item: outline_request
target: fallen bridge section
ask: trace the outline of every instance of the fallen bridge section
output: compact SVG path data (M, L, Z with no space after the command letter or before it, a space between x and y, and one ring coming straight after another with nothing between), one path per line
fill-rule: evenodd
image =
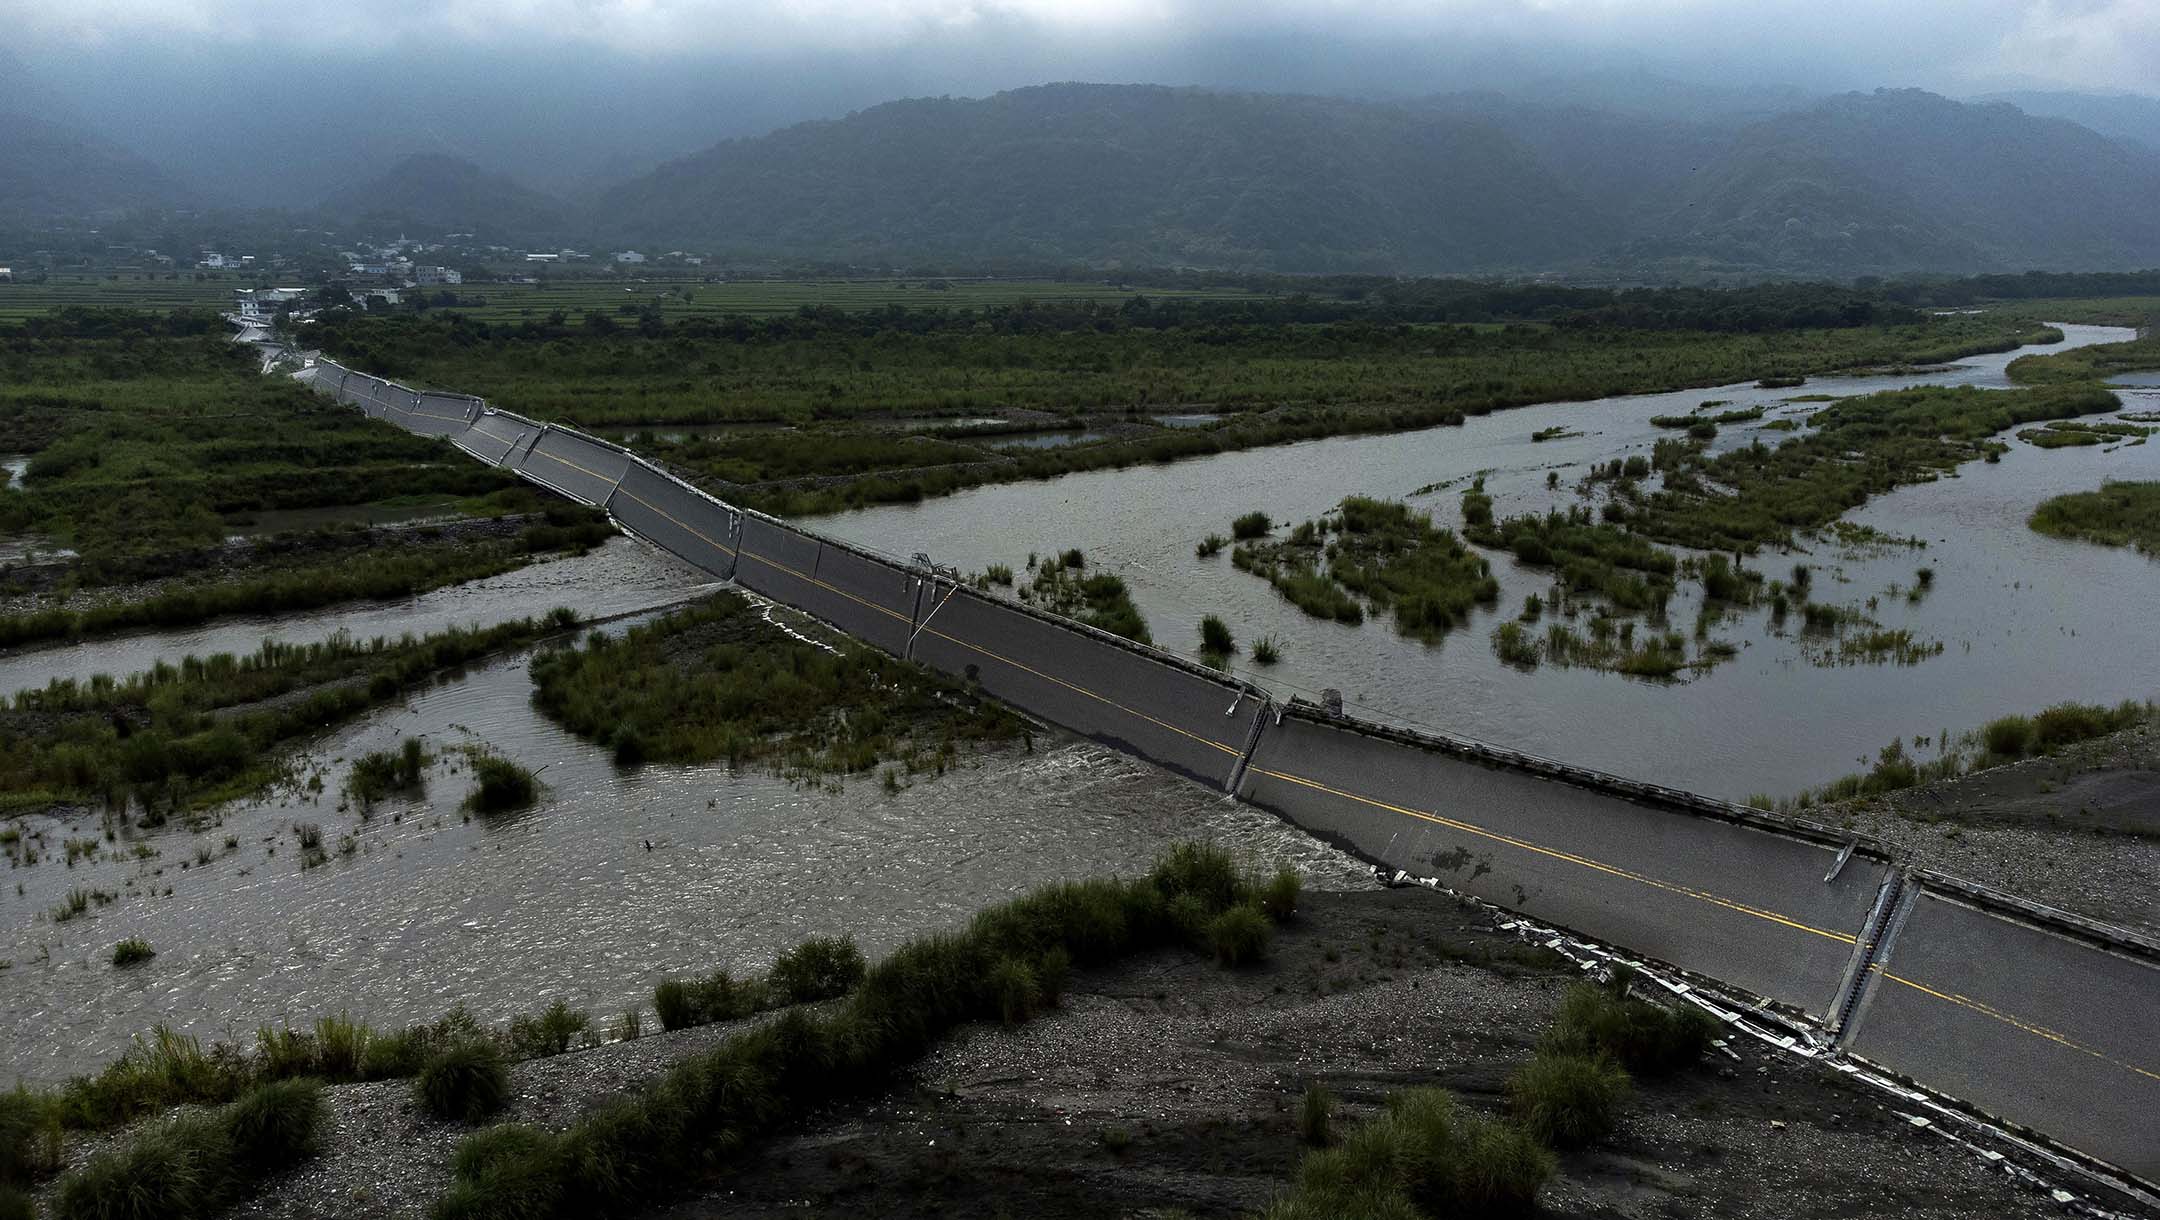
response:
M1459 742L1371 726L1294 707L1262 731L1239 795L1389 866L1442 883L1539 920L1567 927L1695 973L1726 981L1827 1021L1847 979L1859 965L1860 934L1892 870L1884 855L1804 824L1687 808L1607 777L1544 764L1542 770Z
M1932 872L1915 873L1863 987L1847 1044L1856 1055L1958 1098L1994 1117L2034 1130L2149 1182L2160 1181L2160 948L2142 938Z
M955 678L979 684L984 691L1046 720L1220 788L1226 788L1239 763L1265 700L1255 689L1199 667L1188 665L1110 634L946 584L933 592L914 644L912 658Z
M521 475L578 502L593 507L604 507L631 465L631 455L621 447L551 424L531 445L522 458L515 460L514 469Z
M607 502L607 511L629 532L721 579L732 579L736 573L741 512L671 478L641 460L632 460Z

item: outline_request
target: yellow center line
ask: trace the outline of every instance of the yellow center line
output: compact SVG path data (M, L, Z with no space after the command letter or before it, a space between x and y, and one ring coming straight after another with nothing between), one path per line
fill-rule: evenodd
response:
M1176 734L1236 757L1243 755L1241 750L1166 722L1086 688L1033 668L996 652L957 638L935 629L925 627L927 633L1048 681Z
M619 488L620 476L612 477L590 469L579 464L535 448L529 454L542 457L583 473Z
M2058 1032L2029 1022L2003 1012L1983 1002L1958 994L1942 992L1894 973L1876 963L1870 968L1883 977L1930 996L1983 1015L1991 1019L2155 1081L2160 1081L2160 1073L2119 1059Z
M1252 771L1369 806L1466 832L1517 848L1700 901L1848 945L1858 943L1853 935L1817 928L1767 910L1740 903L1709 892L1658 879L1585 857L1552 849L1465 822L1364 797L1299 776L1255 766Z
M1168 723L1081 686L1038 670L993 651L925 626L924 632L1060 686L1178 735L1234 756L1241 756L1241 750ZM787 565L745 550L741 557L762 563L914 626L911 618L838 588Z
M715 549L730 555L737 555L736 550L718 542L631 491L627 487L617 484L616 493L626 496L704 542Z

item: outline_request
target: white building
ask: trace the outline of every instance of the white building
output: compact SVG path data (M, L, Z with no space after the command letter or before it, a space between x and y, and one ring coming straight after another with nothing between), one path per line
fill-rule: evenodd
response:
M619 264L642 264L646 262L646 256L636 251L624 251L614 254L614 261Z
M438 266L417 266L414 270L416 282L422 286L449 285L462 285L462 272Z
M5 266L0 266L0 281L12 282L12 268Z

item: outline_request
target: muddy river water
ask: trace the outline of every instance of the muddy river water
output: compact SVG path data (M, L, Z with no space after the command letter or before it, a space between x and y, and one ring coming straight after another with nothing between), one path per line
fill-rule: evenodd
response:
M867 780L811 788L723 767L649 766L626 772L531 709L527 654L490 662L311 743L292 789L222 809L213 824L126 836L68 867L64 839L98 835L97 821L19 823L46 836L47 858L7 872L0 900L0 1038L10 1075L42 1083L98 1067L160 1021L201 1037L250 1037L257 1026L344 1012L383 1026L431 1019L458 1003L495 1022L563 998L606 1024L668 974L758 967L805 935L849 931L873 954L1044 880L1134 870L1181 837L1226 842L1257 862L1292 861L1316 884L1358 884L1362 867L1267 816L1088 743L1052 734L895 793ZM1295 522L1351 493L1408 497L1453 524L1462 480L1482 470L1503 514L1563 501L1584 463L1647 448L1662 433L1646 421L1715 398L1772 404L1766 419L1813 406L1783 399L1935 381L2004 385L2000 355L1924 376L1833 379L1782 392L1737 387L1524 408L1426 432L1328 441L973 491L926 504L829 517L820 527L875 548L975 569L1073 545L1127 577L1160 642L1192 652L1200 615L1222 613L1245 640L1271 633L1285 643L1285 661L1260 677L1284 694L1334 685L1371 713L1725 796L1787 792L1834 776L1892 737L1961 727L2058 699L2149 697L2160 685L2147 608L2160 603L2160 565L2133 553L2042 538L2022 524L2037 500L2115 477L2160 477L2160 445L2042 451L2015 440L2001 462L1876 499L1852 519L1930 543L1871 555L1816 547L1819 600L1860 601L1933 566L1936 591L1917 603L1885 597L1876 618L1946 642L1944 653L1909 668L1818 666L1756 614L1718 629L1742 648L1740 659L1678 686L1549 667L1525 674L1498 664L1487 642L1491 612L1432 647L1401 639L1384 619L1355 629L1307 619L1226 559L1196 560L1193 541L1252 507ZM707 590L702 576L621 540L587 554L407 600L0 655L0 692L281 639L418 632L568 607L590 617L630 616ZM456 809L470 784L450 746L480 742L542 770L547 799L524 816L469 822ZM336 796L351 756L420 736L439 751L424 799L383 803L366 819ZM1500 557L1504 614L1546 581ZM128 935L150 940L158 956L126 971L110 965L111 944ZM303 869L294 824L320 825L328 863ZM65 922L49 913L76 888L114 896ZM2128 337L2105 327L2065 327L2073 345ZM2125 390L2126 409L2160 410L2160 392ZM1534 443L1530 434L1559 424L1586 435ZM1717 444L1746 444L1754 431L1729 425ZM1790 558L1766 555L1754 564L1781 575Z
M1862 605L1877 597L1871 618L1944 644L1943 652L1916 665L1821 666L1797 629L1774 635L1764 608L1714 631L1740 648L1740 658L1678 685L1548 665L1526 673L1499 662L1488 641L1492 627L1550 584L1547 574L1494 555L1502 600L1432 646L1400 637L1384 616L1354 627L1308 617L1221 555L1196 559L1195 541L1254 508L1291 523L1317 516L1351 494L1408 499L1444 525L1460 526L1459 494L1481 472L1502 516L1576 502L1573 485L1589 463L1642 452L1671 433L1648 420L1725 399L1724 411L1765 404L1761 421L1722 427L1718 448L1782 439L1761 426L1820 408L1799 395L1848 395L1926 383L2008 387L2004 366L2031 347L1913 375L1816 378L1802 388L1766 390L1751 384L1525 407L1419 432L1329 439L1181 462L990 486L915 505L883 507L821 519L817 528L893 555L925 554L969 572L1073 546L1126 579L1159 644L1197 656L1200 617L1219 613L1245 642L1270 634L1283 643L1283 661L1269 669L1233 666L1285 696L1336 687L1361 712L1722 797L1785 796L1858 768L1890 740L1971 728L1993 717L2068 699L2111 701L2160 695L2160 660L2150 608L2160 604L2160 563L2129 550L2045 538L2024 526L2034 506L2053 494L2096 489L2105 478L2160 478L2160 444L2041 450L2005 433L2010 449L1998 464L1969 463L1953 477L1880 495L1847 519L1928 544L1857 551L1812 541L1798 554L1763 553L1748 563L1777 578L1802 561L1817 566L1816 600ZM2129 339L2129 329L2064 325L2064 347ZM1912 588L1919 566L1935 569L1934 590L1916 603L1887 590ZM2160 410L2160 393L2124 385L2124 410ZM1697 607L1682 595L1671 606L1675 625L1691 627ZM1552 427L1582 433L1536 443L1531 434Z

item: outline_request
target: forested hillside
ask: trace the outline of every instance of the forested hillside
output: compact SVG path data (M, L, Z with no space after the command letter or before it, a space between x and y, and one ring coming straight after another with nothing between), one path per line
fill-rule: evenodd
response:
M1498 271L1811 274L2106 268L2160 264L2160 153L2000 104L1970 105L1912 90L1845 95L1768 119L1727 124L1541 104L1486 95L1449 95L1405 106L1138 86L1052 85L972 100L917 99L717 146L607 194L593 223L623 238L866 261L1024 259L1410 273Z
M324 211L336 216L526 238L555 235L566 227L569 209L559 201L499 175L490 175L467 161L436 154L409 155L379 177L338 192L323 204Z
M600 204L605 224L657 241L700 241L733 250L858 257L1025 258L1320 270L1416 271L1494 269L1557 264L1587 256L1620 232L1609 212L1573 194L1516 141L1486 122L1327 99L1214 93L1146 86L1057 85L1020 90L981 100L926 99L891 103L836 121L800 125L763 138L727 142L613 191Z

